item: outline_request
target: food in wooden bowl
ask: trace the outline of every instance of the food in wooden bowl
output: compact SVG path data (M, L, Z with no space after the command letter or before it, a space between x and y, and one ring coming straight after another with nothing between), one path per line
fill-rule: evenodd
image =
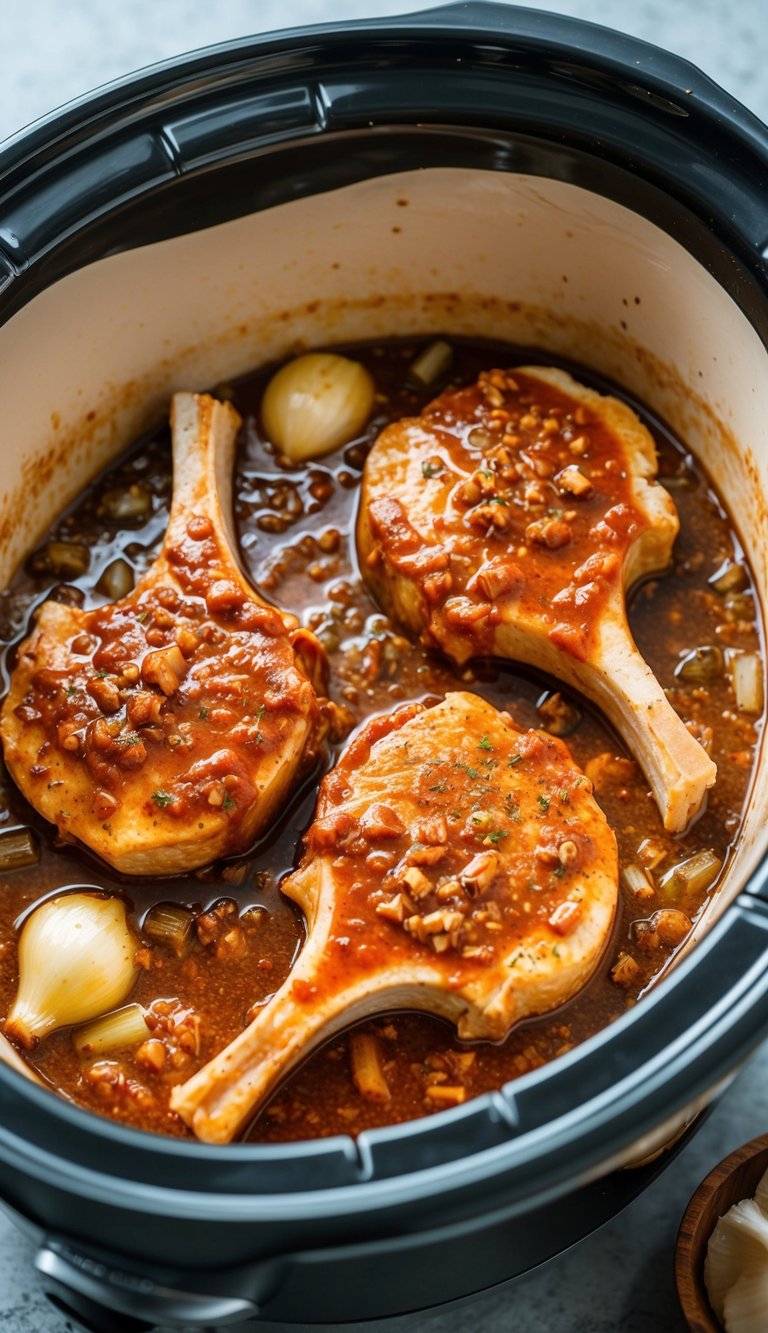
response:
M675 1259L675 1273L679 1299L690 1329L697 1333L747 1333L765 1328L768 1315L768 1192L765 1181L768 1170L768 1134L744 1144L719 1163L696 1190L685 1212L678 1235Z

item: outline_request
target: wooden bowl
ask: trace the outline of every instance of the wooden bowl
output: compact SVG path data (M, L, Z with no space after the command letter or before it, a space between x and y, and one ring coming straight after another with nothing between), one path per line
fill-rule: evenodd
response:
M752 1140L736 1150L717 1165L700 1185L690 1200L679 1229L675 1255L675 1274L678 1297L689 1328L694 1333L722 1333L722 1326L709 1305L703 1274L708 1241L718 1220L734 1203L753 1196L760 1179L768 1168L768 1133Z

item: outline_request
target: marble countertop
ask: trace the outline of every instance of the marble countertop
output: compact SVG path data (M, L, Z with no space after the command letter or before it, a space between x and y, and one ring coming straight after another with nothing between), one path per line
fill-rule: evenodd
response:
M688 1146L649 1190L610 1224L565 1255L514 1283L429 1314L359 1326L371 1333L502 1333L514 1327L516 1333L670 1333L683 1327L673 1288L673 1248L679 1221L690 1194L715 1163L739 1144L768 1129L768 1048L763 1048L731 1087ZM221 0L215 5L206 0L123 0L111 6L97 0L2 0L0 7L0 139L67 100L119 75L185 50L275 27L409 11L420 6L407 0ZM764 119L768 119L768 33L764 0L745 0L727 6L723 0L635 0L631 7L618 0L561 0L541 7L611 25L686 56ZM0 1323L5 1333L64 1333L73 1326L47 1303L34 1277L32 1245L0 1215Z

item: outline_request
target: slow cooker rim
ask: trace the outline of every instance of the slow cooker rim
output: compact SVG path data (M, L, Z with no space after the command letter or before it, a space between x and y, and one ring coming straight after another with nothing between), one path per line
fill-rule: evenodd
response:
M373 43L423 45L431 50L437 41L468 41L475 53L491 44L520 49L575 78L574 56L584 61L584 73L595 83L595 71L586 67L596 62L600 79L610 78L626 98L649 99L652 112L665 105L677 115L694 116L706 122L707 138L729 136L731 146L750 151L750 171L738 170L735 158L717 162L729 187L719 192L709 180L711 215L741 249L740 257L765 281L764 253L768 247L768 224L761 197L751 187L754 168L759 165L768 184L768 131L761 122L690 62L643 41L598 24L490 0L471 0L426 11L341 24L322 24L245 37L207 47L150 66L110 82L39 119L0 144L0 190L26 183L50 165L54 149L61 160L76 151L86 133L97 142L105 129L104 118L121 110L122 124L173 109L175 95L186 88L192 74L216 76L228 70L231 83L243 69L259 77L275 74L274 59L295 56L298 47L309 56L315 43L331 41L338 50L365 38L366 50ZM0 226L0 296L24 277L27 281L42 256L25 254L17 236ZM161 124L157 144L170 177L186 171ZM681 185L699 164L680 161L667 185ZM315 105L316 129L327 129L332 107ZM737 175L743 192L741 222L732 195ZM320 78L313 61L312 77ZM265 66L254 71L253 62Z
M533 40L543 42L554 27L567 36L580 36L586 30L603 35L622 70L638 75L638 67L629 63L636 50L651 64L655 59L669 74L643 69L643 78L656 89L679 92L679 85L671 76L672 71L689 73L690 87L711 98L710 115L727 123L730 133L747 140L751 152L768 153L768 133L756 120L724 96L714 84L687 62L605 28L554 15L499 5L480 4L451 7L405 17L395 17L372 24L364 20L352 25L325 25L258 38L246 38L202 50L118 80L50 115L0 146L0 173L6 160L12 171L21 161L30 162L26 150L43 156L49 130L75 123L83 110L106 112L129 91L149 91L152 86L161 85L166 75L175 74L174 83L183 82L197 66L224 64L247 53L265 54L289 50L298 40L307 45L317 36L349 41L365 33L370 39L423 36L435 40L435 22L445 22L444 37L471 34L474 42L487 37L499 40L499 29L491 25L503 17L513 22L522 17L532 22ZM207 1149L191 1141L176 1141L143 1134L94 1116L38 1089L6 1067L0 1067L0 1087L4 1084L24 1101L41 1110L45 1118L66 1120L71 1116L73 1128L82 1129L91 1140L95 1132L106 1140L142 1150L150 1154L199 1162L209 1160L220 1164L230 1159L240 1165L249 1158L258 1163L265 1152L272 1154L272 1146L237 1145L231 1149ZM637 1021L637 1010L578 1048L571 1062L581 1064L585 1056L610 1041L617 1042ZM568 1066L569 1056L513 1085L517 1098L528 1089L544 1086L556 1071ZM434 1193L436 1171L450 1175L452 1167L460 1174L477 1158L478 1154L429 1168L429 1193ZM350 1187L354 1200L350 1207L361 1207L360 1191L364 1188L395 1188L398 1178L379 1180L361 1180ZM701 950L714 939L710 934L693 955L690 965L662 984L644 1004L643 1011L674 980L698 965ZM449 1111L433 1118L435 1129L461 1119L460 1111ZM765 866L750 882L748 892L765 893ZM308 1159L315 1140L291 1145L303 1159ZM723 918L724 927L746 911L736 903ZM287 1196L295 1207L302 1200L316 1198L320 1191L306 1195L295 1193ZM493 1106L499 1114L498 1094L489 1094L475 1101ZM522 1142L521 1138L515 1138L488 1152L507 1151ZM254 1195L263 1210L265 1200L274 1205L273 1195ZM551 1121L538 1127L537 1133L551 1133ZM614 49L618 39L625 56L619 61ZM16 268L0 244L0 256ZM594 58L595 47L587 44L583 50ZM231 1215L233 1195L224 1195ZM754 275L765 280L765 272L758 266ZM336 1211L341 1193L335 1188L334 1193ZM488 22L488 27L478 28L478 18ZM759 257L752 242L750 252L757 261ZM332 1143L352 1143L341 1136ZM411 1189L415 1178L413 1173L407 1177ZM105 1177L113 1190L115 1177ZM568 43L568 52L573 55L573 43ZM202 1195L209 1202L215 1195ZM746 916L755 910L754 902ZM7 1137L2 1131L0 1142Z
M670 1022L681 1006L678 992L691 982L698 984L702 961L709 964L706 982L714 991L722 968L715 956L737 918L757 926L763 947L738 983L721 994L719 1005L709 1008L673 1044L676 1058L670 1059L670 1047L656 1051L654 1062L639 1063L619 1098L608 1088L598 1100L575 1107L570 1105L518 1135L513 1115L506 1114L507 1136L491 1148L467 1153L466 1145L451 1159L379 1178L370 1175L378 1136L386 1141L389 1131L370 1131L362 1138L373 1144L374 1154L360 1150L346 1135L331 1140L304 1140L285 1145L202 1145L190 1140L174 1140L127 1128L103 1119L30 1083L22 1075L0 1067L0 1084L10 1081L27 1111L41 1112L45 1129L52 1120L80 1134L88 1150L98 1139L108 1148L130 1150L119 1166L130 1174L87 1167L37 1138L0 1128L0 1156L10 1156L26 1173L64 1185L68 1178L81 1197L119 1202L149 1213L162 1209L166 1215L214 1220L256 1218L277 1222L293 1215L318 1219L396 1206L405 1192L411 1201L462 1190L493 1179L510 1205L520 1193L519 1205L548 1199L591 1177L591 1169L606 1157L605 1131L610 1124L610 1152L614 1156L659 1123L659 1093L663 1089L663 1116L673 1115L726 1078L755 1044L755 1031L763 1032L768 1024L768 905L744 895L666 981L652 991L643 1004L585 1042L578 1049L494 1093L482 1095L466 1106L479 1114L497 1112L500 1096L517 1105L525 1095L538 1099L588 1058L603 1060L606 1046L614 1047L641 1022ZM187 1189L187 1179L158 1185L153 1169L170 1161L185 1167L203 1166L220 1178L222 1166L240 1172L249 1166L259 1171L276 1158L282 1165L294 1161L307 1168L311 1160L344 1148L350 1161L358 1161L363 1172L342 1184L258 1193L253 1186L246 1191ZM458 1118L454 1110L395 1128L405 1137L421 1134L422 1140ZM636 1115L622 1132L615 1132L622 1109L644 1107L640 1122ZM745 934L742 932L731 943L734 956L744 961ZM761 889L768 896L768 864L762 865ZM575 1142L580 1145L578 1171L571 1155ZM711 1062L712 1044L720 1050L719 1060ZM676 1082L675 1097L667 1095L673 1076ZM583 1153L586 1136L592 1151ZM739 1040L731 1039L735 1024ZM513 1188L507 1172L515 1173Z

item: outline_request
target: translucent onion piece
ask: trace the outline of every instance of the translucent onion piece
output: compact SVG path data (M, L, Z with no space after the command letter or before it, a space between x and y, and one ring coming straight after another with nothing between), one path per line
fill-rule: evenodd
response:
M83 1023L116 1007L126 999L136 979L137 969L134 959L137 943L128 926L125 907L119 899L81 892L65 894L46 901L28 917L22 929L19 944L19 990L3 1030L27 1048L57 1028Z
M33 573L51 573L61 579L69 579L81 576L87 572L90 562L90 553L87 547L80 544L51 540L30 557L30 567Z
M722 869L722 860L711 850L704 850L685 860L667 872L661 879L660 886L668 896L672 893L682 894L703 892L712 885Z
M39 861L39 853L31 830L27 828L14 828L0 833L0 871L4 871L31 866Z
M710 585L719 593L723 595L735 592L740 592L747 587L748 581L747 570L743 565L732 561L726 561L709 580Z
M743 1273L768 1266L768 1222L754 1200L746 1199L734 1205L719 1220L709 1240L704 1269L704 1280L711 1305L720 1320L724 1319L726 1296Z
M722 651L717 645L702 645L687 653L677 667L675 673L678 677L688 683L706 683L716 679L724 673L724 659Z
M370 415L374 400L374 385L370 375L360 364L339 355L328 353L308 353L282 367L269 382L261 403L263 425L270 441L291 460L300 461L318 457L353 439L364 427Z
M98 590L103 593L113 601L117 601L126 596L132 591L135 585L134 571L130 564L122 558L117 558L108 565L101 574L97 586Z
M154 942L167 945L180 957L187 953L193 941L193 930L195 915L188 907L173 903L159 903L151 908L144 919L143 932Z
M151 1032L146 1022L144 1009L138 1004L132 1004L107 1014L79 1030L74 1036L74 1046L80 1056L99 1056L106 1053L139 1045L151 1036Z
M350 1054L353 1080L358 1091L363 1098L378 1103L384 1103L390 1101L391 1095L382 1061L379 1042L374 1035L365 1033L353 1033L350 1038Z
M763 706L763 685L762 664L757 654L744 652L731 654L729 665L737 706L741 711L751 714L760 714Z
M654 892L653 884L649 875L643 868L635 864L630 864L622 868L621 878L625 888L643 898L652 896Z
M745 1270L725 1296L723 1317L726 1333L764 1333L768 1316L768 1256L764 1256L760 1264Z
M428 345L419 355L410 366L407 379L428 387L443 376L449 369L452 363L454 354L451 345L443 340L436 340Z

